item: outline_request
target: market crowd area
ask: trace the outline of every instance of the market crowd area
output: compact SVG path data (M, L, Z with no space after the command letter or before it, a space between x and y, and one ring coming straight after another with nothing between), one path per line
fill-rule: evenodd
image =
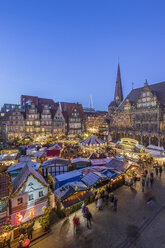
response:
M88 205L90 211L93 217L92 228L88 229L86 226L86 219L83 217L81 209L76 214L80 219L80 230L78 234L74 236L72 220L75 214L70 215L68 220L66 219L53 226L49 236L37 241L33 245L34 248L55 248L53 247L63 248L78 247L76 248L93 247L117 248L128 247L147 248L151 247L156 248L163 248L165 243L164 234L164 229L165 219L164 215L165 209L165 200L164 196L165 184L165 172L163 171L161 176L154 176L154 183L152 189L152 193L155 199L155 203L153 207L147 207L145 193L151 190L151 188L146 186L144 192L142 192L141 182L137 182L133 189L127 186L122 186L113 192L118 199L118 208L117 212L112 211L109 205L108 206L104 206L102 211L97 210L95 203Z
M141 224L140 219L140 214L144 213L142 219L144 222L149 217L148 213L154 213L158 208L157 194L155 197L155 190L161 190L164 186L162 182L164 176L165 160L164 151L157 147L151 147L147 149L135 140L127 138L122 138L121 141L108 143L94 135L91 135L83 140L76 138L71 139L65 138L56 141L51 138L42 138L40 142L29 138L20 141L16 146L1 150L0 161L0 247L26 247L33 246L37 239L50 235L50 240L54 232L55 235L53 239L57 243L57 247L68 245L84 247L90 244L101 247L101 239L111 245L116 244L119 240L118 234L122 242L128 236L129 241L137 236ZM84 217L81 212L82 205L85 205ZM89 216L93 216L91 229ZM75 235L73 235L73 215L74 217L74 229ZM124 224L130 221L132 221L128 226ZM88 229L85 225L88 219ZM114 228L118 224L118 231ZM113 229L115 233L112 238ZM80 225L76 224L80 221Z

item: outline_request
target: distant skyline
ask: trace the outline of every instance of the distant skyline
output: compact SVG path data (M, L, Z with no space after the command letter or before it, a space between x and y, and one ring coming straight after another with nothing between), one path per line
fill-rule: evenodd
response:
M165 81L164 65L165 49L165 34L164 30L165 24L164 16L165 4L165 0L118 0L114 1L110 0L62 0L58 1L54 0L0 0L0 81L1 85L0 98L0 107L5 103L17 103L22 94L55 99L53 101L65 101L82 103L85 108L89 106L90 95L92 95L94 106L96 110L107 110L109 104L114 96L118 59L119 58L124 99L132 88L132 81L134 84L134 88L143 86L146 78L149 84Z

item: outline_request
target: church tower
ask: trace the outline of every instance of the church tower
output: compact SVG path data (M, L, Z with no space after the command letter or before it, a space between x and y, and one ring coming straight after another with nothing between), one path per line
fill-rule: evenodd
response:
M115 90L114 99L109 105L109 108L112 108L114 111L114 108L117 108L123 100L123 96L122 85L121 80L120 67L118 63L117 75L116 82Z
M123 96L122 85L121 80L120 67L118 63L117 77L116 82L115 92L114 99L115 103L116 101L117 107L123 100Z

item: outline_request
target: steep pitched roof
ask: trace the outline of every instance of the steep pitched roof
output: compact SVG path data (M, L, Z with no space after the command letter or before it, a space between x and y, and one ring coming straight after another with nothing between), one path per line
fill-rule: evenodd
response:
M30 165L26 164L25 166L17 176L13 182L12 184L13 188L12 194L13 193L15 193L23 184L27 178L27 177L31 175L38 179L40 182L46 186L48 186L48 185L45 180L40 173L33 169Z
M71 114L75 107L76 108L77 108L80 114L82 119L85 119L85 116L84 111L82 105L83 104L75 103L61 102L62 113L63 113L65 119L67 120L69 116L70 117Z
M165 81L158 83L150 85L149 86L149 90L150 88L152 92L157 96L158 100L160 103L160 105L165 106L165 96L164 98L165 92ZM129 100L131 104L136 104L139 97L144 89L144 87L140 87L140 88L133 89L124 100L119 106L117 109L117 111L122 111L124 108L125 103L127 99Z
M54 106L55 104L54 100L52 99L44 98L40 98L37 96L21 95L21 101L22 105L24 101L25 105L26 103L30 101L30 102L35 104L37 106L41 106L43 104L45 105L46 104Z
M115 102L118 98L118 102L121 103L123 100L122 84L121 82L120 67L118 63L117 77L116 82L115 92L114 99Z

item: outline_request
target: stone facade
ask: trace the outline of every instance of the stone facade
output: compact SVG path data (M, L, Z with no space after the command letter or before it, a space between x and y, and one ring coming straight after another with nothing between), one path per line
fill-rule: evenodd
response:
M165 91L165 82L162 82L150 85L149 86L146 80L144 87L133 89L123 101L117 106L113 106L110 104L108 109L109 127L109 133L113 140L118 140L123 137L127 137L134 138L142 144L146 146L152 144L158 146L165 146L165 97L164 99Z
M44 98L42 98L42 104L38 103L37 97L31 97L26 96L28 100L28 103L23 105L24 109L23 111L16 109L7 112L4 117L0 118L0 126L2 138L5 141L11 142L17 139L23 138L24 136L28 136L36 138L40 136L53 137L58 137L62 135L76 135L80 134L84 131L85 127L85 117L83 109L81 104L75 103L55 103L49 102L52 104L44 104ZM49 103L48 99L46 99L46 102Z

